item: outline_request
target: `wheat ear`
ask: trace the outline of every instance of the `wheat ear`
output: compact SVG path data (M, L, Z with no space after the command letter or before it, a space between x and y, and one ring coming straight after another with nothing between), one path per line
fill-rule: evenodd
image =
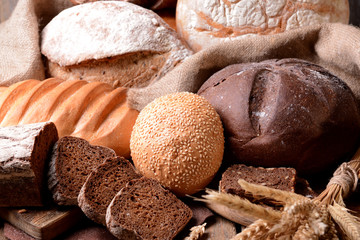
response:
M205 230L206 223L204 223L204 224L192 227L190 230L191 231L188 237L187 237L183 240L197 240L204 234Z
M295 202L309 200L309 199L301 195L294 193L280 190L256 184L252 184L245 181L246 180L239 179L238 182L241 187L242 188L246 191L251 193L252 195L265 197L266 198L275 200L282 203L284 205L291 205L295 203Z
M330 213L335 222L339 225L342 231L352 240L356 240L360 239L360 224L359 220L355 216L351 215L345 207L343 207L336 203L334 203L334 206L330 205L328 206L328 210Z
M246 228L241 232L233 237L231 240L239 240L258 239L266 239L265 237L267 234L272 225L265 221L261 219L259 219L253 223Z
M213 190L207 189L206 191L207 195L202 195L203 199L197 199L197 200L209 203L214 203L223 205L227 207L235 210L246 215L254 216L258 218L264 219L265 221L274 222L278 221L281 217L281 212L252 203L248 200L235 195L224 193L218 192Z

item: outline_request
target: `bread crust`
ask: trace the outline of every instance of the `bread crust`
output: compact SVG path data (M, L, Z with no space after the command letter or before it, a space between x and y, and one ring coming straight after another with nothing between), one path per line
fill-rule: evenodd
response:
M263 35L274 34L301 27L318 24L326 22L338 22L347 24L349 21L349 12L350 12L348 0L309 0L303 1L295 0L287 1L283 0L269 1L245 0L247 1L209 0L205 1L201 0L178 0L176 11L176 21L178 33L184 38L192 49L196 52L209 46L235 40L240 38L249 37L256 35Z
M55 125L50 122L44 122L42 123L28 124L20 126L0 127L0 207L30 206L43 206L45 202L46 182L44 177L52 147L58 139L58 135Z
M65 10L55 17L42 31L41 51L52 64L57 64L57 71L50 69L50 76L66 79L72 79L80 75L73 73L69 70L88 72L82 76L84 80L91 81L122 82L114 85L125 86L133 85L139 81L132 78L142 78L139 84L141 86L145 82L158 79L172 69L180 62L193 53L180 39L175 30L170 27L164 20L152 11L127 2L117 1L99 1L78 5ZM101 63L112 65L114 58L118 61L114 67L115 77L106 78L101 68L108 67ZM147 64L133 67L135 62L142 61ZM98 70L90 71L94 65L100 65ZM128 74L127 67L131 67L132 74ZM139 56L145 58L139 61Z
M220 115L225 129L226 149L236 162L252 166L273 167L294 167L300 175L317 173L331 168L353 151L360 136L360 114L356 99L351 90L345 83L322 67L301 59L272 59L267 61L231 65L219 71L209 78L198 90L198 94L206 98Z
M113 88L107 84L99 82L94 82L90 83L80 80L71 80L67 81L51 78L43 81L35 80L28 80L16 83L7 88L0 96L0 126L7 126L48 121L54 122L59 132L59 137L68 136L73 136L85 139L94 145L99 145L108 147L114 150L118 155L127 158L130 156L130 137L133 126L139 112L127 106L126 95L128 89L122 88Z

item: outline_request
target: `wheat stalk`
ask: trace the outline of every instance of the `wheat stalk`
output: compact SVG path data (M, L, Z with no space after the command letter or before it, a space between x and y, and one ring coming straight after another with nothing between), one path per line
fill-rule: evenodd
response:
M197 199L197 200L213 204L214 203L223 205L227 207L238 211L246 215L255 216L270 222L274 222L278 221L281 217L281 212L252 203L248 200L235 195L225 193L221 193L213 190L207 189L206 191L207 195L201 196L205 199Z
M190 233L188 237L187 237L183 240L197 240L204 234L205 230L206 223L204 223L204 224L196 226L194 226L190 229Z
M360 225L359 221L355 216L351 215L345 207L343 207L336 203L334 203L334 206L330 205L328 206L328 210L330 213L335 222L339 225L343 232L352 240L356 240L360 239Z
M266 239L266 236L271 226L272 225L262 219L259 219L252 224L248 226L248 227L238 234L234 236L231 240L239 240L258 239Z
M308 200L308 198L298 194L286 191L275 189L268 187L256 184L252 184L245 181L246 180L239 179L238 182L241 187L242 188L246 191L251 193L252 195L265 197L266 198L275 200L285 205L290 205L298 201L301 201Z

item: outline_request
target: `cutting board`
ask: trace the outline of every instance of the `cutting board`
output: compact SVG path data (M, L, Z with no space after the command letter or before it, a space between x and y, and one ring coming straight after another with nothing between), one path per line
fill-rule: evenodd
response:
M0 208L0 217L23 231L29 235L37 239L51 239L59 235L74 226L85 217L80 209L76 207L66 208L62 208L51 207L47 208Z

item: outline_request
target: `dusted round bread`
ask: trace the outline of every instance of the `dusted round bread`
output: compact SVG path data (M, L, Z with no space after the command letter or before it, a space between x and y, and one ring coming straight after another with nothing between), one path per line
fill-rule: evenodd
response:
M115 87L143 87L159 79L192 54L191 50L183 44L175 30L170 27L162 18L152 11L131 3L120 1L100 1L82 4L66 9L52 19L43 30L41 36L41 52L46 56L49 76L69 80L85 80L89 82L99 81L107 83Z
M321 67L299 59L284 59L280 60L269 60L258 63L246 63L229 66L211 76L201 87L197 93L209 101L219 114L224 125L226 146L238 161L245 164L267 167L294 167L302 174L318 172L336 163L353 150L359 138L360 128L360 117L356 99L348 86L342 81Z
M175 8L177 0L118 0L116 1L121 1L128 2L139 5L143 7L149 8L153 10L155 10L167 8ZM109 0L69 0L74 4L83 4L88 2L101 1L111 1Z
M180 34L187 42L193 50L198 51L211 45L228 41L251 35L258 34L266 35L278 33L304 26L313 25L326 22L335 22L348 23L349 19L349 5L348 0L277 0L268 1L248 0L237 1L232 0L178 0L176 11L176 15L177 29Z
M190 195L204 188L212 179L218 170L222 162L224 147L224 139L222 123L219 116L210 104L204 98L192 93L184 92L179 93L175 93L160 97L147 105L140 113L134 125L130 141L130 147L132 159L136 168L146 177L157 179L162 185L168 188L178 196Z

